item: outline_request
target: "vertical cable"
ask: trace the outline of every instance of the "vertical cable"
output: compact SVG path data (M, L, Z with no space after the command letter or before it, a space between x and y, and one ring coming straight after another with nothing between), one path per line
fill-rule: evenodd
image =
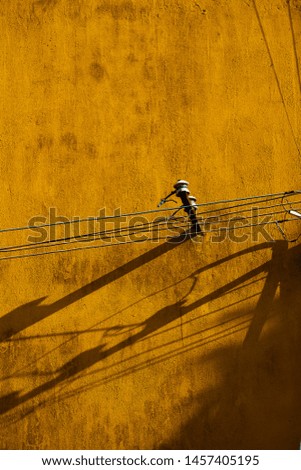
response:
M276 70L274 61L271 52L267 39L260 17L256 2L256 0L253 0L253 2L254 8L260 29L263 37L272 67L275 79L277 86L281 99L287 119L293 138L295 144L299 155L300 160L301 158L301 154L295 134L292 125L282 91L280 81Z

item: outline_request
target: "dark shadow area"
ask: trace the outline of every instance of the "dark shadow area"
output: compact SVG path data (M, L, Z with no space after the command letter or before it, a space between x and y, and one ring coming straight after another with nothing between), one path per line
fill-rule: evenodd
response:
M185 316L190 312L236 288L261 273L268 272L268 278L274 282L267 281L264 290L266 296L273 299L275 292L276 260L283 246L283 241L270 244L266 243L246 249L234 254L216 261L195 271L190 277L194 278L201 272L205 271L229 260L260 249L273 248L273 259L265 263L241 276L209 294L187 305L185 299L194 287L194 283L187 295L181 300L158 311L140 324L128 325L129 331L132 327L136 329L141 328L139 332L135 333L113 346L108 348L103 344L85 351L76 356L56 371L56 377L23 395L15 394L3 397L0 406L0 413L4 413L20 404L25 402L50 389L66 380L76 376L97 363L124 349L132 346L137 342L151 336L166 326ZM146 262L163 251L171 249L169 243L154 249L129 263L94 282L93 289L97 286L101 286L105 277L107 282L125 274L137 266L137 260ZM58 305L62 306L74 301L79 295L88 294L87 287L91 290L91 283L81 290L69 295L48 307L52 309ZM264 321L256 326L256 331Z
M300 403L301 381L298 367L301 354L301 329L300 318L301 300L298 289L301 277L301 245L289 249L286 241L280 241L271 244L267 243L255 246L218 260L193 272L190 277L195 278L199 273L256 250L272 248L272 259L212 292L187 304L187 297L194 285L183 299L158 311L139 324L128 325L128 337L111 347L103 344L80 353L57 370L54 377L27 393L13 392L1 398L0 409L2 414L65 382L69 384L96 363L102 364L105 359L141 341L159 333L164 327L179 328L179 320L197 308L234 290L242 287L256 276L266 272L265 282L255 309L251 312L242 310L236 317L243 319L237 325L237 331L246 331L245 340L241 346L224 347L214 351L208 359L212 369L218 371L219 380L215 386L191 398L191 405L198 410L193 417L187 420L186 415L187 404L183 406L182 427L157 448L164 449L299 449L301 429L301 408ZM176 340L168 344L175 343L173 350L151 359L149 353L166 345L132 355L133 358L148 353L139 365L124 367L121 372L110 374L110 366L106 365L96 371L105 371L105 378L60 394L62 400L114 379L119 378L202 346L216 339L216 332L202 340L197 337L185 347ZM52 305L60 306L88 294L90 290L103 285L104 279L109 282L131 271L139 260L147 262L154 255L159 256L162 248L169 250L170 246L161 245L70 295ZM276 326L272 331L263 333L266 322L272 316L277 319ZM225 325L220 338L233 334L233 327ZM204 361L197 366L201 381ZM252 313L252 320L243 320L246 313ZM23 416L36 408L31 406L30 411L23 410ZM277 288L281 295L276 297ZM110 328L118 331L118 326ZM45 399L44 404L52 403ZM186 338L199 334L194 333Z
M144 265L175 248L181 244L189 240L189 236L185 235L176 237L154 248L123 265L106 274L51 304L47 305L39 305L48 297L43 297L32 301L13 310L0 318L0 341L5 340L55 313L63 309L94 292L126 275Z
M223 348L214 352L208 360L214 370L218 370L219 382L216 386L199 394L193 401L198 410L190 420L185 417L185 407L183 407L183 426L170 438L160 445L161 449L289 449L299 449L301 432L301 381L299 369L301 350L301 297L299 292L301 276L301 245L288 250L285 242L276 243L265 285L254 312L254 316L242 346ZM267 318L272 315L277 319L274 328L263 335L262 331ZM280 296L275 300L276 289L280 286ZM197 366L201 372L204 367L203 362Z

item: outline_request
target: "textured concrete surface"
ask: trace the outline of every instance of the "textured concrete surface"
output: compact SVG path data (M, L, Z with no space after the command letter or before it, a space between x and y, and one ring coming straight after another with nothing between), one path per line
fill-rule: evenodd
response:
M300 70L301 0L201 0L12 0L0 3L1 45L0 103L1 227L25 226L34 215L47 216L50 206L62 217L93 217L104 206L109 215L119 206L124 213L153 209L178 178L186 178L199 202L247 196L300 188ZM174 246L148 242L0 262L2 288L0 317L1 351L0 443L2 449L119 449L201 448L299 449L301 421L300 392L300 248L285 242L275 227L270 229L277 242L256 241L211 243L209 236L199 243L190 241ZM1 233L1 247L24 242L25 233ZM300 233L300 224L290 225L288 237Z

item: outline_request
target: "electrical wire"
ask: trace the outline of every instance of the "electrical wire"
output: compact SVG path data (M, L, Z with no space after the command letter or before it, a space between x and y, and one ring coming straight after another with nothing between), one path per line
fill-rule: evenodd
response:
M100 238L103 240L107 239L112 240L112 238L122 238L144 233L148 233L152 231L161 232L165 230L180 229L178 228L189 229L188 221L189 222L188 218L183 216L171 219L156 220L136 226L121 227L117 229L87 233L82 235L77 235L28 244L7 246L3 248L0 248L0 252L22 251L42 248L45 246L56 246L64 244L64 245L72 243L85 243L95 241L95 237ZM259 217L272 216L284 213L282 211L288 212L283 203L272 206L268 206L264 208L284 206L281 211L265 212L249 216L244 216L223 220L218 220L222 217L239 213L245 212L246 209L239 211L225 213L214 217L210 217L204 220L202 216L197 217L200 226L212 225L230 223L237 221L258 219ZM301 201L295 201L300 203Z
M201 225L201 221L204 221L203 225L209 224L212 223L217 224L228 223L242 220L251 219L255 219L261 217L269 216L272 215L276 215L284 213L285 215L285 213L284 209L280 211L276 211L265 213L257 213L253 215L247 216L242 216L229 219L221 220L218 218L222 216L213 216L207 219L203 219L202 217L197 217L197 220L200 221L200 225ZM212 222L209 221L213 218Z
M93 248L138 242L159 240L164 238L158 236L164 232L179 229L186 232L187 235L193 235L188 231L192 228L188 217L181 216L175 217L175 212L169 217L157 218L151 221L137 225L132 225L99 231L42 241L31 244L12 245L0 248L0 252L7 253L42 249L62 245L66 246L71 244L93 242L99 239L103 240L116 241L113 243L107 243L100 245L95 245L88 247L79 247L68 249L48 251L0 258L0 260L4 259L21 257L34 256L71 251L89 248ZM267 224L275 224L283 237L286 237L279 224L294 220L298 218L278 220L274 220L267 222L258 222L259 217L274 216L284 213L289 214L284 204L284 199L292 207L287 198L298 195L301 191L293 191L261 195L229 200L223 200L199 204L196 206L205 206L228 204L233 202L248 201L230 206L212 209L198 213L196 219L199 225L205 233L211 233L221 231L228 231ZM18 227L10 229L2 229L0 232L4 232L31 228L38 229L42 227L75 223L100 220L108 220L137 215L148 214L162 211L154 210L120 215L81 219L73 221L60 222L36 226ZM153 232L156 231L156 239L147 237L140 240L124 240L125 237L129 237L140 234ZM244 225L206 229L210 225L232 224L243 220L247 222L256 220L256 223L248 223ZM254 209L247 207L253 204L255 199L257 204L265 204L264 208L256 206L258 212L247 216L242 214L249 212ZM260 213L260 210L272 209L282 207L282 210L278 211ZM280 199L281 203L266 205L266 203ZM296 201L292 201L292 204L301 204L301 199ZM176 209L176 212L186 207L181 206ZM203 217L213 213L218 215L206 217ZM164 210L175 210L174 206L173 208L163 209ZM222 218L232 216L232 219L224 219ZM242 216L233 218L237 213ZM229 211L229 209L239 209L235 211Z
M96 221L107 220L111 220L119 218L150 214L162 212L174 211L176 209L183 209L191 206L179 206L181 207L163 208L159 209L135 212L108 216L94 217L90 217L86 218L67 221L61 221L52 223L35 225L30 225L18 227L12 227L8 228L0 229L0 233L10 232L17 231L33 229L34 230L41 228L62 225L78 224L79 223ZM196 204L196 207L204 207L213 205L226 204L236 202L251 200L257 200L265 198L272 198L277 199L285 196L289 197L297 194L301 194L300 190L287 191L289 192L274 193L256 196L252 196L227 200L223 200L215 201L204 203ZM235 205L237 206L232 207L239 207L239 205Z
M91 237L96 236L102 239L110 239L114 236L118 236L122 237L127 236L148 232L155 228L159 230L164 230L169 229L172 227L160 227L161 225L166 224L171 222L169 218L165 220L157 221L153 221L137 226L133 226L121 227L117 229L108 230L102 231L95 231L80 235L76 235L48 240L29 244L17 245L13 245L2 248L0 248L0 252L16 248L34 247L38 245L38 247L58 242L66 242L68 243L73 240L77 242L91 241ZM175 219L176 223L177 224L173 223L172 228L179 228L185 227L186 228L190 227L189 220L188 218L183 216Z
M11 259L17 259L30 257L46 255L51 254L62 253L74 251L84 250L89 249L93 249L111 246L122 245L136 243L140 243L146 241L156 241L163 240L167 241L165 237L160 238L159 236L158 238L154 239L135 240L133 241L120 242L107 244L97 245L85 247L78 247L65 250L57 250L45 252L37 253L33 253L8 257L4 257L0 258L0 261Z
M68 239L57 239L49 241L42 242L38 242L33 244L15 245L9 246L4 248L0 248L0 252L7 252L20 251L43 248L50 246L67 245L75 243L87 243L93 241L97 239L106 240L110 240L120 238L128 237L144 233L148 233L153 231L154 227L144 230L138 230L134 232L124 233L112 233L110 236L102 235L103 232L96 232L88 234L82 236L68 237ZM192 228L188 222L184 224L179 225L171 227L174 229L178 228L183 230ZM158 227L157 232L162 232L168 230L172 231L170 227ZM38 247L35 245L39 245ZM64 241L69 240L71 241Z
M165 237L157 237L155 238L146 238L139 240L135 240L125 241L115 243L99 244L91 246L85 246L68 249L48 251L44 252L24 254L5 257L1 257L0 260L1 261L12 259L16 259L40 256L59 253L63 253L82 250L91 249L101 248L110 246L125 245L135 243L140 243L148 241L153 242L157 242L161 240L168 241ZM296 216L296 218L288 219L276 220L254 224L248 224L237 227L234 226L230 227L223 227L216 229L208 230L204 233L211 233L224 231L228 232L249 227L254 227L263 225L267 225L281 223L286 223L299 220ZM189 237L195 236L197 233L188 231L178 235L179 239L181 236L181 241L184 241L183 235L186 239ZM171 243L174 242L176 237L170 237L169 239Z
M159 225L170 223L170 220L161 221L156 223L150 222L137 227L135 230L130 226L108 231L93 232L81 235L77 235L61 238L28 244L18 245L13 245L2 248L0 248L0 252L9 252L29 250L42 248L45 246L53 246L64 245L74 243L85 243L95 241L95 237L100 238L103 240L108 239L110 240L120 238L129 237L134 235L156 231L156 233L168 230L169 231L180 228L184 230L190 227L188 218L182 217L177 217L177 224L166 226L161 226ZM252 215L248 217L237 217L234 219L219 220L215 217L213 221L198 217L199 225L202 227L212 223L215 225L220 224L230 223L243 220L251 220L266 216L282 214L285 211L277 211Z
M228 207L224 207L220 209L211 209L213 210L198 213L198 216L203 216L211 213L215 213L220 211L223 210L228 210L234 208L252 205L255 204L252 202L248 202L250 203L245 203L233 206ZM227 212L217 215L220 217L224 217L222 216L237 214L252 210L253 209L261 209L257 206L256 206L254 207L253 207L236 211ZM282 206L283 208L283 201L278 204L268 205L270 206L265 206L264 209L266 209L278 207ZM276 200L281 198L277 198L269 200L258 202L263 204L272 200ZM298 201L293 201L295 205L296 204L300 204L301 200L296 200Z
M244 228L253 227L259 226L266 225L281 223L285 223L295 221L299 219L296 216L295 218L289 219L275 220L267 222L263 222L255 224L250 224L238 226L228 227L221 227L217 229L209 230L206 231L206 233L210 233L222 231L229 231L236 230Z
M270 61L279 93L283 107L287 120L295 145L300 159L301 157L301 152L297 140L292 124L291 119L289 115L288 109L285 101L283 92L281 86L280 81L275 65L269 44L262 23L257 5L256 0L253 0L253 3L255 12L259 27L261 31L262 35L266 48Z
M283 236L284 240L288 242L289 243L293 243L298 241L301 236L301 233L296 237L293 239L289 239L286 234L284 230L281 227L277 221L276 225L281 235ZM284 196L283 195L282 202L283 208L285 211L286 215L292 215L290 211L285 206L285 204L286 203L287 204L289 205L291 210L293 210L294 209L291 203L287 201L286 197ZM300 209L297 209L297 211L300 211ZM285 201L285 202L284 204L284 199Z

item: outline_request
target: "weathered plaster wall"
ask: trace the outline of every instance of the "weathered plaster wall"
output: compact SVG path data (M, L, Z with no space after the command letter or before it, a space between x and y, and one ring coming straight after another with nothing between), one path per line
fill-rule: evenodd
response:
M118 206L125 212L153 209L178 178L187 178L199 202L275 192L300 187L300 69L301 1L278 0L217 0L58 0L22 1L0 2L1 41L0 107L1 227L23 226L35 215L47 215L51 206L62 216L93 216L104 206L109 214ZM299 448L301 419L299 367L300 321L300 250L282 241L268 244L262 239L238 244L228 240L218 244L206 237L203 243L187 242L176 246L147 243L4 261L0 265L2 287L0 320L2 372L0 410L1 449L258 448ZM21 233L1 234L1 247L20 241ZM301 230L299 224L290 227L292 234ZM280 241L280 234L275 229L272 234Z

